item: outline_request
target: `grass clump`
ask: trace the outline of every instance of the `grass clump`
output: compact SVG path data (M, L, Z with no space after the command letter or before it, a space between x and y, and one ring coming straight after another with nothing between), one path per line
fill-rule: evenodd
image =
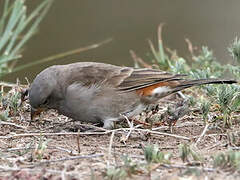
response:
M239 171L240 169L240 152L238 151L228 151L230 152L222 153L221 153L215 156L214 159L213 163L214 167L218 167L218 168L230 171Z
M203 157L197 152L195 151L193 147L187 144L180 144L179 147L179 155L182 161L185 162L190 162L190 158L195 161L201 162L203 161Z
M225 126L231 126L232 124L232 117L233 113L240 110L240 90L239 86L229 85L224 85L217 88L216 89L216 99L219 106L219 110L223 115L223 121Z
M5 74L10 73L14 69L17 62L21 57L21 53L22 49L25 44L36 32L40 23L45 16L54 0L43 0L29 15L27 12L27 7L25 4L25 0L17 0L15 1L5 0L0 19L0 77Z
M3 95L4 93L5 92L1 92L2 96L1 97L1 105L3 109L2 110L0 117L1 120L8 120L9 117L18 115L20 109L18 108L20 107L22 102L21 99L21 92L16 88L12 88L7 94Z
M106 174L104 174L105 179L112 180L123 180L127 178L127 174L125 170L121 168L109 168L108 170L107 168Z
M138 174L140 172L139 169L139 165L133 162L132 159L125 155L125 156L122 157L123 163L123 165L122 166L118 166L110 168L107 169L103 174L105 178L105 179L114 180L122 180L127 179L127 177L131 178L134 174Z
M157 163L158 164L170 164L170 160L172 156L170 153L166 153L159 151L159 149L157 145L147 145L143 150L144 155L145 159L145 162L137 163L132 161L132 159L127 156L123 156L122 158L123 162L123 165L110 168L107 169L103 174L106 180L107 179L116 180L120 180L130 178L134 177L132 176L134 175L141 174L145 171L149 172L148 173L148 176L151 176L151 173L153 169L153 164Z
M33 159L41 160L43 159L47 148L47 143L48 145L49 140L44 140L43 136L40 136L39 143L35 145L37 146L35 148L32 155Z
M157 145L149 145L144 148L144 155L145 159L148 164L153 163L158 163L169 164L170 162L171 155L170 153L166 153L159 151L159 149Z
M210 101L205 100L204 99L201 103L200 107L202 114L203 119L205 123L206 124L208 120L208 115L210 111L211 104Z
M228 50L230 54L233 58L234 59L239 63L240 63L240 40L237 36L230 45L230 48L229 46Z

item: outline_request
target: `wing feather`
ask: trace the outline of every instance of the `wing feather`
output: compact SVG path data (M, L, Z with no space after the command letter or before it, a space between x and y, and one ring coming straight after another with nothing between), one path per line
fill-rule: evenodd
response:
M176 75L166 72L154 69L134 69L134 70L128 77L123 80L121 84L117 87L118 90L123 91L130 91L139 89L143 88L156 84L160 82L165 82L178 80L182 80L185 75Z

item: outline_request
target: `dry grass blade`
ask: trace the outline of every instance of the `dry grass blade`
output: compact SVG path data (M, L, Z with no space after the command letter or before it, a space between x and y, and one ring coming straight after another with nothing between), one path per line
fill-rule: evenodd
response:
M194 169L198 168L194 166L180 165L175 165L163 164L160 166L164 167L173 169L172 168L176 169L174 168L181 169ZM203 167L198 169L201 170L208 172L212 172L217 171L216 169L212 168Z
M194 54L194 50L197 48L193 46L191 41L187 38L185 38L185 42L187 43L188 49L192 56L192 57L196 56Z
M158 27L158 41L162 43L162 31L163 27L165 24L166 23L161 23Z
M108 157L107 166L109 169L111 156L113 141L115 132L113 131L111 135L109 144L108 153Z
M5 125L14 126L18 128L24 129L28 128L14 123L2 121L0 119L0 125Z
M201 134L197 140L195 144L196 147L198 143L199 143L206 133L208 129L209 125L208 123L207 123L204 128L204 129Z
M80 137L79 132L81 131L78 131L78 134L76 140L77 138L77 142L78 152L79 154L81 152L80 143Z
M0 136L0 139L5 139L18 138L22 137L20 138L35 136L58 136L75 135L105 135L113 132L117 132L119 133L127 131L131 131L133 129L131 128L118 128L120 129L111 130L107 130L103 132L77 132L57 133L32 133L18 134L6 136ZM151 134L167 136L180 139L189 140L189 142L192 138L187 137L178 135L161 132L155 131L150 130L146 129L135 128L134 130L142 132L151 133Z
M153 67L145 62L144 61L143 59L138 56L137 55L133 50L128 51L130 52L132 58L135 62L135 63L139 64L144 67L147 68L151 68Z
M44 63L52 61L68 56L86 51L100 47L100 46L110 42L113 40L111 39L107 39L99 43L94 44L84 47L83 47L76 49L61 53L48 57L38 60L36 60L31 63L29 63L25 65L19 66L12 71L13 72L21 71L22 70L29 67Z
M103 135L109 133L107 132L87 132L83 133L79 132L81 133L75 132L77 133L73 132L68 133L70 132L63 133L65 132L61 133L28 133L18 134L7 136L0 136L0 139L4 139L19 138L27 137L38 136L60 136L75 135Z
M88 155L76 156L64 158L55 160L43 161L40 162L33 165L34 166L42 165L43 164L54 163L58 162L71 160L84 159L88 159L102 157L105 155L103 154L92 154Z

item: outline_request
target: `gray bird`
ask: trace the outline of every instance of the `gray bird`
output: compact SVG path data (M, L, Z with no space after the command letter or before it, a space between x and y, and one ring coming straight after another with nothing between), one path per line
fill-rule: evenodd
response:
M208 79L192 80L184 79L185 75L176 75L166 72L160 70L143 68L137 69L129 67L122 67L108 64L91 62L81 62L65 65L57 65L49 67L36 76L29 90L29 97L31 108L31 117L32 119L43 110L52 109L56 109L59 113L79 121L95 123L103 123L105 128L113 128L113 122L123 120L125 116L129 118L138 114L146 108L150 104L156 104L159 99L176 92L195 85L225 83L229 84L236 83L236 80L213 79Z

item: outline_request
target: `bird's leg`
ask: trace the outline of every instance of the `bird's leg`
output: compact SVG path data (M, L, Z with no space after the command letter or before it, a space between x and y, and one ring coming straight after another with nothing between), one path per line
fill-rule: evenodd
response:
M106 119L105 119L103 123L104 123L103 128L108 129L114 129L115 127L115 122L119 120L116 118L108 118Z
M157 113L159 108L159 104L151 104L147 106L146 111L147 112L148 112L152 111L152 115L156 114Z

